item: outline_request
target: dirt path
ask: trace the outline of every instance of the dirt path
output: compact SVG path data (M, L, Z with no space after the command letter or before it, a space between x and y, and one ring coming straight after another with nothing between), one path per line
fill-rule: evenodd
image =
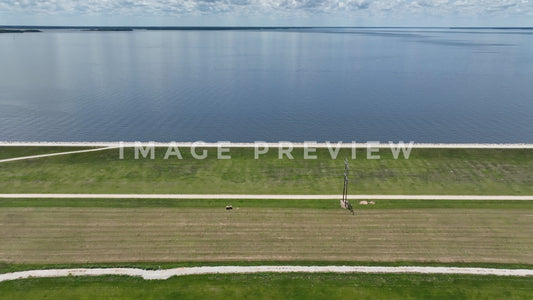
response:
M213 266L209 267L188 267L158 270L147 270L132 268L96 268L60 269L34 270L0 274L0 282L11 280L24 279L32 277L36 277L40 278L47 277L86 276L119 275L141 277L148 280L163 280L175 276L210 274L260 273L270 272L271 273L291 273L295 272L302 273L392 273L396 274L405 273L430 274L458 274L481 275L514 276L533 276L533 270L527 269L505 269L483 268L441 267L418 267L414 266L404 267L366 266Z

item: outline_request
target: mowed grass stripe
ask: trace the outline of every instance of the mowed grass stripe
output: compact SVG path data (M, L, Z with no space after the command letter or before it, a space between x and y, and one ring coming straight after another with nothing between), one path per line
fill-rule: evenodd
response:
M254 159L253 149L231 148L232 160L216 160L216 149L210 147L208 157L203 160L192 159L188 148L181 149L183 160L173 159L163 160L166 148L157 148L155 160L147 159L135 160L131 149L125 151L125 160L119 160L118 150L76 154L5 163L0 166L0 190L4 193L143 193L216 194L220 193L235 194L335 194L342 190L343 159L351 156L350 149L342 149L336 160L331 159L327 149L317 149L318 160L304 160L303 149L294 149L294 160L284 159L279 161L277 150L273 149L258 160ZM350 191L359 194L432 194L533 195L533 149L413 149L409 159L394 159L389 149L380 149L381 160L367 160L364 148L357 151L357 159L351 161ZM5 156L20 156L10 147L0 147Z
M280 208L323 209L340 210L339 200L307 199L303 200L297 199L76 199L34 199L12 198L2 198L0 202L0 207L80 207L125 208L157 207L166 208L216 208L221 209L230 204L235 208ZM378 200L373 200L376 205L358 205L359 201L354 200L350 201L354 206L356 210L395 209L438 208L477 209L533 209L533 201L525 200L404 200Z
M157 208L64 208L3 208L0 212L0 234L4 242L0 245L0 261L11 263L82 263L93 262L178 261L317 260L476 262L531 264L533 260L533 225L531 212L527 210L469 209L425 209L367 210L353 217L342 210L259 208L242 208L231 212L210 208L185 208L179 209Z
M273 299L447 299L530 299L533 292L533 277L522 277L524 278L491 276L404 274L268 274L224 274L176 277L160 281L148 281L138 278L112 276L92 277L36 278L0 283L0 297L11 299L73 298L150 299L202 299L206 298L223 299L242 299L246 298Z

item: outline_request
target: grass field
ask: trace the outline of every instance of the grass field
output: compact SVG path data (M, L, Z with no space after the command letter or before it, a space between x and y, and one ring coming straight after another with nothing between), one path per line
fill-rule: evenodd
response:
M291 208L271 207L269 200L248 200L254 203L249 207L236 205L233 211L225 211L223 205L216 207L148 207L82 207L74 205L34 207L22 206L3 207L0 211L0 235L3 241L0 245L0 260L9 263L61 263L165 261L289 261L293 260L340 261L417 261L502 263L533 264L533 230L531 201L516 203L520 207L504 209L483 207L483 203L474 202L467 208L460 204L457 208L421 208L409 202L403 209L398 203L396 208L378 208L358 210L355 217L340 209L333 209L337 201L323 201L328 208L316 208L313 201L298 208L295 202Z
M41 299L45 298L58 299L200 299L208 298L213 299L530 299L533 292L533 277L516 278L488 276L442 275L385 274L251 274L241 275L211 275L176 277L162 281L146 281L137 278L112 276L89 278L77 278L73 277L49 279L32 279L0 283L0 299Z
M0 192L5 193L180 193L281 194L339 194L342 189L343 158L351 156L350 149L343 149L336 160L332 160L327 149L317 149L317 160L303 160L303 149L293 150L294 160L284 159L279 161L277 150L273 149L267 154L255 161L253 149L231 148L232 160L216 160L216 148L211 148L208 157L204 160L193 159L187 148L180 149L184 159L162 159L167 148L158 148L155 160L145 159L133 160L133 150L125 149L125 160L119 160L118 149L97 152L76 154L2 163L0 167ZM357 159L351 161L351 194L430 194L533 195L533 149L413 149L409 159L393 159L390 150L381 149L381 160L367 160L364 148L357 152ZM27 155L27 151L18 147L0 147L0 157L13 157ZM37 154L39 147L32 147L31 154Z

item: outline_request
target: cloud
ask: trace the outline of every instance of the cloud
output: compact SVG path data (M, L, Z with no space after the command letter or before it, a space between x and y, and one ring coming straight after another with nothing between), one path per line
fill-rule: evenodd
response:
M210 14L214 15L225 14L240 16L252 16L256 15L269 16L299 16L330 15L339 17L356 15L388 17L407 17L415 15L430 16L491 16L522 15L527 16L533 14L533 4L526 0L377 0L85 0L1 0L0 5L0 14L37 15L83 15L158 16L180 16Z

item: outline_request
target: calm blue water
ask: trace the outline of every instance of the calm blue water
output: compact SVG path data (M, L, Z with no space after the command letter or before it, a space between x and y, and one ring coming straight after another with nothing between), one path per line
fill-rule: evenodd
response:
M0 140L21 141L132 141L136 140L175 141L324 141L412 140L419 142L533 142L533 30L411 29L302 29L296 30L217 31L172 31L84 32L73 30L47 30L42 33L0 34Z

